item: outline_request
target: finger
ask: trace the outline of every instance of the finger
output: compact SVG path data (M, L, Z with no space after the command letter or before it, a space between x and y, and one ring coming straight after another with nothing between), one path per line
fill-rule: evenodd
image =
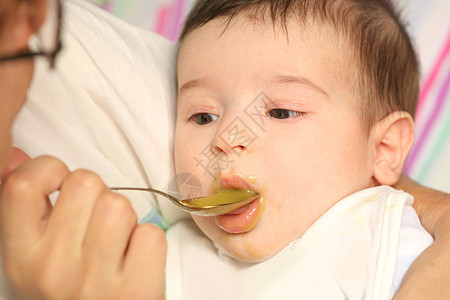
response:
M146 223L138 226L134 231L131 238L128 250L126 255L123 272L123 277L126 281L125 287L130 289L130 294L133 294L133 291L142 291L147 293L156 299L162 299L164 290L165 270L167 243L164 233L158 226Z
M54 243L56 250L64 252L80 252L85 237L87 228L90 221L93 210L100 196L107 188L104 184L99 176L87 170L78 170L69 174L64 181L60 189L60 193L51 215L48 220L47 229L48 238Z
M62 182L69 172L66 166L59 160L55 158L47 156L43 156L29 161L25 163L12 172L4 182L1 190L0 215L1 232L3 241L3 247L7 246L16 249L25 249L31 247L42 235L44 230L49 208L48 195L52 193L59 188Z
M117 275L122 264L124 256L130 237L130 235L137 224L137 217L129 201L121 195L109 191L103 193L94 210L88 229L83 249L87 261L87 265L91 268L91 272L98 272L107 274L112 273Z

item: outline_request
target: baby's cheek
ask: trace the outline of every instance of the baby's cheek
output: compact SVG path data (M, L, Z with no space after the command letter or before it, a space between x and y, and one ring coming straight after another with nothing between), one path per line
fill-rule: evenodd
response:
M218 243L223 242L220 238L220 233L217 231L221 230L216 226L215 222L214 217L204 217L193 215L192 216L193 220L206 236L213 241Z
M195 168L195 162L193 156L187 151L185 151L187 147L182 148L184 147L180 146L179 148L178 145L175 149L175 166L177 173L184 172L192 173L192 172Z

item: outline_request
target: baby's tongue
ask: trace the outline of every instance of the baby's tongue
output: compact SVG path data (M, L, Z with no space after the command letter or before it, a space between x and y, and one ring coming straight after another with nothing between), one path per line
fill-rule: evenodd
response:
M232 211L227 213L227 215L236 215L241 214L247 211L251 205L253 203L248 203L250 204L247 204Z
M255 200L249 204L248 204L229 213L224 215L219 215L215 217L216 224L223 230L229 233L236 234L243 233L247 232L251 230L255 227L263 213L265 208L265 203L262 197Z

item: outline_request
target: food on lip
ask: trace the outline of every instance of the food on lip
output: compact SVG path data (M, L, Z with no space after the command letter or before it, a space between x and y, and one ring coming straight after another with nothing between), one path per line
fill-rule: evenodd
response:
M251 197L258 195L258 193L250 190L246 190L233 188L219 188L215 194L208 197L197 198L195 199L191 199L191 203L196 206L212 206L228 204L242 201Z

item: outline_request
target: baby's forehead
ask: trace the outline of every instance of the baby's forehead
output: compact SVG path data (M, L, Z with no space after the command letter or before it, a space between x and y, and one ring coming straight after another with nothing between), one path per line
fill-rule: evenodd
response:
M273 20L268 16L256 16L249 13L241 13L230 19L226 16L217 17L204 25L192 31L181 43L181 48L192 56L196 54L200 45L207 47L216 41L225 40L225 36L236 35L240 37L231 40L231 46L236 53L249 51L241 44L252 43L260 45L262 54L268 43L280 43L279 52L274 55L291 56L293 62L304 52L296 51L296 47L307 48L308 59L315 61L329 71L332 77L334 72L336 78L344 85L356 71L352 69L357 65L351 41L331 24L318 19L305 19L289 18L284 21L280 19ZM195 34L202 29L208 33ZM284 51L286 44L290 51ZM244 41L238 39L245 36ZM276 62L277 57L271 57ZM258 52L251 55L257 56ZM231 39L226 39L228 43ZM209 40L204 37L208 36Z
M248 40L259 40L263 34L271 30L276 38L283 37L288 44L290 40L300 39L305 43L310 43L314 45L321 44L333 49L334 53L338 46L344 48L346 54L354 48L351 40L342 32L330 22L320 18L312 18L300 19L297 17L271 19L270 16L262 15L255 15L250 12L244 11L232 16L221 16L213 18L206 23L190 31L180 42L180 48L186 45L185 40L200 29L205 29L205 27L210 27L206 30L214 31L214 35L218 40L223 35L228 33L230 29L244 31ZM190 44L195 47L195 42ZM343 53L335 53L337 56Z
M256 74L255 80L263 78L261 82L273 82L270 80L281 74L282 78L307 77L317 73L320 80L336 89L348 91L348 82L354 82L352 67L349 43L342 37L328 24L313 21L301 23L293 18L284 23L278 22L274 23L269 19L257 18L244 14L235 16L230 21L225 17L216 18L204 25L192 31L183 41L181 49L182 57L178 61L179 80L183 84L193 77L208 77L204 74L211 74L211 70L217 70L229 67L230 63L237 60L236 55L249 58L242 64L236 65L237 71L233 74L240 74L242 78ZM260 66L260 68L248 65L249 61ZM260 87L267 88L267 84Z

